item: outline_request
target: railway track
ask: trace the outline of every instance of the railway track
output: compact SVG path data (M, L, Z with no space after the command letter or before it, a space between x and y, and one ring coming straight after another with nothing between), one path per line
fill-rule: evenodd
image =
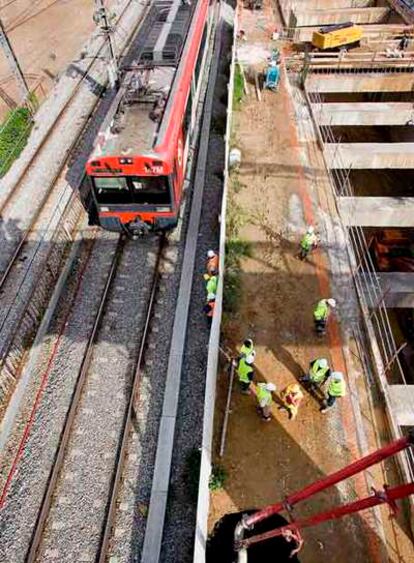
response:
M105 561L106 554L119 481L125 457L127 438L133 419L133 403L139 382L147 337L150 331L152 314L159 277L159 268L164 242L163 238L140 245L128 242L121 236L117 244L81 366L50 475L27 558L28 563L40 560L45 552L59 553L59 560L78 561L86 553L94 560ZM70 514L71 530L62 530L59 524ZM77 530L75 543L68 537L73 529Z
M10 380L12 388L16 372L24 353L24 345L35 324L32 320L39 317L47 299L47 286L53 286L54 277L59 272L60 266L67 244L71 242L71 234L76 231L76 224L82 212L78 192L85 178L82 160L78 166L79 172L68 178L69 164L81 141L96 115L101 99L101 94L94 101L86 116L82 115L83 124L77 132L48 181L47 189L41 197L27 226L13 235L10 240L5 240L1 263L8 259L0 275L0 371L8 370L5 377ZM21 191L29 178L36 174L37 167L45 166L43 160L71 118L71 109L79 101L77 96L84 84L88 85L89 74L94 64L98 61L105 46L102 44L85 70L73 91L34 154L20 174L16 182L15 188L3 202L0 213L5 212L5 208L10 205ZM138 46L143 39L136 32L145 16L148 6L147 4L131 36ZM121 21L132 2L128 2L124 7L117 22ZM127 41L121 52L127 51L131 46L131 41ZM22 325L22 335L18 334ZM87 154L81 157L86 161ZM11 353L12 361L7 360ZM27 217L25 211L21 217Z

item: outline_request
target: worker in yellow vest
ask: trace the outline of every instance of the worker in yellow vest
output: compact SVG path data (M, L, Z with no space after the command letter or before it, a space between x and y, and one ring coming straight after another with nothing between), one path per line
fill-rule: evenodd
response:
M313 316L315 325L316 332L319 334L324 334L326 329L326 325L331 309L336 308L336 300L332 298L327 299L321 299L317 304L313 312Z
M242 357L238 363L237 372L238 377L242 393L245 394L250 394L250 386L254 376L254 368L253 366L255 358L255 353L253 352L246 357Z
M250 338L246 338L248 339L245 339L242 345L239 350L239 354L238 358L241 359L242 357L246 357L252 353L254 351L255 353L253 340Z
M317 247L318 243L318 237L315 231L313 226L309 226L305 234L300 242L300 252L299 256L302 261Z
M206 289L207 295L210 294L217 294L218 276L216 275L211 275L205 274L204 277L206 284Z
M217 253L213 250L208 250L207 254L206 269L207 273L209 276L218 274L219 264L219 257Z
M276 391L276 385L272 383L258 383L256 390L256 396L258 404L258 409L264 421L268 422L271 420L271 416L270 412L272 401L272 392Z
M332 373L328 381L327 394L327 398L323 406L321 407L320 412L323 413L327 412L327 410L333 406L338 398L344 397L346 394L346 386L343 373L337 371Z
M310 362L308 374L304 375L301 379L301 382L310 384L310 386L315 388L319 387L324 384L330 375L330 370L328 362L325 358L318 358Z

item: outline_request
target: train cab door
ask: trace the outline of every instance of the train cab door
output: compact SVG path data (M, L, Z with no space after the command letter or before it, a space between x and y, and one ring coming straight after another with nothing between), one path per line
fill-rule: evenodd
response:
M173 180L174 196L176 207L178 208L180 204L184 181L185 174L184 155L183 139L181 135L178 140L177 147L176 156L174 162L174 169Z

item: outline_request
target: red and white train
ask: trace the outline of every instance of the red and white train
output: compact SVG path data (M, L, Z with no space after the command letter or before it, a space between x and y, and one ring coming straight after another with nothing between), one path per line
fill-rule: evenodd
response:
M202 78L208 56L214 8L207 0L156 0L147 17L152 17L151 28L138 61L128 68L122 78L119 90L98 135L93 152L86 165L87 175L91 178L93 205L89 210L90 222L111 231L124 232L134 237L148 233L174 228L177 224L182 196L189 147L196 123L196 111L201 92Z

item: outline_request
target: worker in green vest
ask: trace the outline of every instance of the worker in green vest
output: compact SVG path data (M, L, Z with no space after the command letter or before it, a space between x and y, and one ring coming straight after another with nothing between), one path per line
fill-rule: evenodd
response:
M245 394L250 394L250 386L254 376L254 368L253 366L255 358L255 353L253 352L246 357L242 357L239 362L237 368L237 373L242 393Z
M333 372L330 377L328 381L327 398L324 403L320 410L321 413L325 413L330 408L334 405L337 399L346 395L346 386L343 373L341 372Z
M239 354L238 358L241 359L242 357L246 357L252 353L253 351L255 353L253 340L249 338L245 339L242 345L239 350Z
M330 310L336 307L336 300L332 298L327 299L321 299L317 304L313 312L313 316L315 325L316 332L320 334L324 333L326 328L326 324L330 313Z
M300 252L299 256L302 261L317 247L318 243L318 238L313 226L309 226L305 234L300 242Z
M207 294L216 294L217 291L218 279L217 275L210 275L206 274L205 273L204 278L206 282L206 290Z
M267 422L271 421L271 416L270 412L272 401L272 392L276 392L276 385L272 383L258 383L256 390L256 396L258 404L258 409L261 414L262 418Z
M330 370L328 362L325 358L318 358L310 362L308 374L304 375L300 380L304 383L308 383L312 386L316 387L320 387L327 380L330 375Z

